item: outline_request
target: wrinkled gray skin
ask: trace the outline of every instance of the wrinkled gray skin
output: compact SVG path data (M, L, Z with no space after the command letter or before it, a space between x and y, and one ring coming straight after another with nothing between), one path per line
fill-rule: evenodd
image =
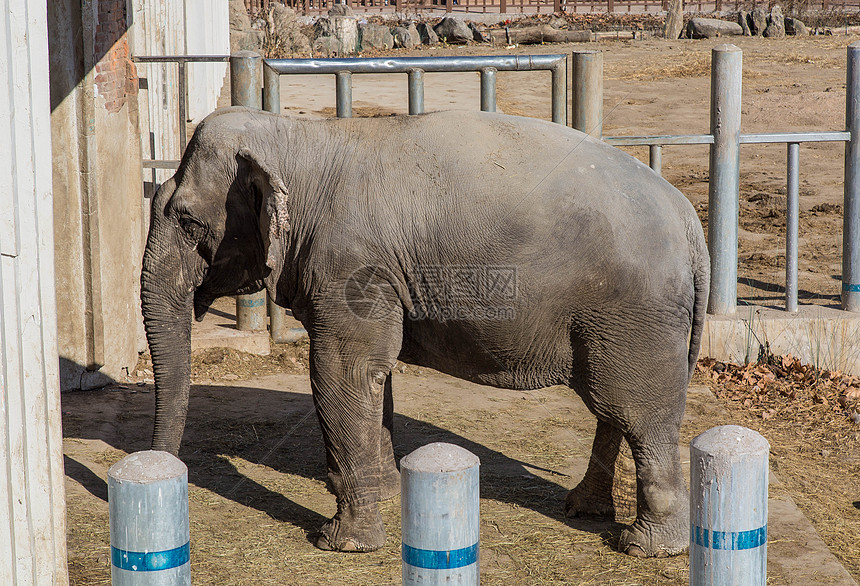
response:
M266 289L280 305L291 308L310 333L310 377L338 511L315 538L318 548L366 552L381 547L386 536L376 503L400 490L391 439L391 370L398 358L483 384L522 390L565 384L576 390L599 421L591 464L582 482L567 497L567 514L611 513L612 470L622 435L631 447L637 474L637 519L621 536L621 551L644 557L683 552L688 540L688 499L677 446L687 387L698 352L708 289L709 262L700 223L686 198L634 158L570 129L538 120L483 113L438 113L419 116L317 121L298 120L237 108L215 112L197 128L176 174L155 195L142 273L142 308L154 366L157 402L153 448L178 453L188 405L191 312L200 319L215 297ZM467 281L432 276L440 268L475 274L483 266L503 277L501 286L491 277L476 290ZM444 320L432 311L453 307L464 312ZM475 312L486 307L503 308L491 319Z

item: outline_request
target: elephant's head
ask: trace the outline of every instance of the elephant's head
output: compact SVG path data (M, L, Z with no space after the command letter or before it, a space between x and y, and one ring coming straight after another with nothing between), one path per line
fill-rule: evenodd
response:
M269 166L257 150L239 145L239 140L225 140L224 133L208 132L201 126L190 142L177 173L160 187L152 201L150 226L143 262L141 281L142 312L153 363L156 391L156 410L153 449L178 453L187 411L190 371L191 313L201 320L212 301L221 296L254 292L264 287L264 279L280 272L283 259L281 252L281 234L288 229L286 210L287 195L284 183L268 170Z

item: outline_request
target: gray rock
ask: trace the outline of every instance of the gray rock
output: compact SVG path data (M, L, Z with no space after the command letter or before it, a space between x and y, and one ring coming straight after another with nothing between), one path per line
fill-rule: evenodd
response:
M664 38L672 40L678 39L683 31L683 4L682 0L669 0L666 18L663 33Z
M456 17L450 16L446 16L433 28L440 39L450 44L465 44L473 40L473 31L466 25L464 21Z
M345 4L334 4L328 12L328 16L353 16L354 13L351 7Z
M268 38L269 51L278 55L272 54L268 56L280 57L297 53L307 53L311 48L310 39L301 32L301 25L294 10L282 4L273 4L271 9L267 32Z
M779 5L775 5L772 9L771 13L768 19L768 25L763 34L764 37L771 38L784 38L786 34L784 19L783 14Z
M742 26L744 36L752 36L752 32L750 28L749 21L749 12L741 10L738 15L738 23Z
M767 26L768 14L763 8L757 7L752 10L749 15L749 25L752 35L757 36L761 36L764 32Z
M229 7L229 25L231 30L242 31L246 31L251 29L251 22L243 0L230 0Z
M330 36L317 37L313 42L312 49L314 54L324 57L338 56L340 53L340 43L337 38Z
M412 36L409 29L405 27L399 26L391 30L391 33L394 39L394 48L414 48L420 41L420 36L417 41ZM417 36L417 30L415 32Z
M486 43L490 41L476 26L472 21L467 25L472 32L472 41L480 43Z
M326 17L321 17L316 20L313 29L313 35L314 39L326 37L335 37L335 31L334 26L330 18Z
M687 36L692 39L698 39L728 36L741 36L743 32L742 26L735 22L725 21L717 19L701 18L692 18L688 24L687 29Z
M243 0L230 0L229 8L230 40L231 52L235 52L243 50L248 50L259 52L265 38L265 34L263 31L253 30L252 25L244 4Z
M438 36L432 27L428 24L422 22L417 25L417 30L419 34L421 43L428 45L433 45L438 44L439 40Z
M803 22L798 19L790 17L785 17L784 21L785 23L785 31L787 35L804 36L809 35L809 30Z
M568 28L568 22L566 19L554 16L550 18L549 25L556 29L564 29Z
M373 48L382 49L389 49L394 47L394 39L388 27L369 23L359 25L359 45L362 50Z

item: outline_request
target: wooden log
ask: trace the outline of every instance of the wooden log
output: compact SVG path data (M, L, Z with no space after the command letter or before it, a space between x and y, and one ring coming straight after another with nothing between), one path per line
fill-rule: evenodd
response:
M553 43L588 42L593 41L593 32L585 30L566 30L556 29L548 25L517 28L499 29L491 29L486 31L494 44L530 44Z

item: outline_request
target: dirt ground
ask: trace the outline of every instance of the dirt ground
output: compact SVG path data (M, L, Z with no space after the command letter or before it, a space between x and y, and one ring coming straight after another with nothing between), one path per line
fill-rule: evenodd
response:
M399 498L381 505L389 539L382 551L360 555L331 554L314 549L306 536L334 513L334 499L326 490L323 448L309 392L305 345L279 346L267 359L215 349L196 355L189 420L181 455L189 467L193 582L201 584L382 584L399 582ZM635 560L613 550L623 524L608 521L566 520L561 515L562 498L584 473L594 422L573 392L559 387L528 393L490 389L405 365L395 375L395 439L398 458L430 441L450 441L474 451L482 461L481 572L485 584L688 584L688 556L662 560ZM772 494L791 496L853 578L860 579L860 428L845 416L856 404L780 395L781 409L767 407L768 397L746 377L736 390L714 364L704 364L690 391L682 442L715 425L739 423L760 431L771 442L773 468L781 481ZM108 584L110 568L105 478L108 467L128 453L147 448L151 432L153 393L145 362L138 377L106 389L63 395L70 570L73 584ZM510 48L485 47L424 49L416 54L567 53L575 48L602 49L605 63L605 135L707 134L710 49L724 40L696 41L639 40ZM856 38L840 36L782 40L731 39L744 50L743 133L844 129L846 46ZM784 280L785 146L742 146L741 155L740 302L780 306ZM801 146L800 302L837 305L841 267L842 143ZM691 199L707 223L707 147L673 147L663 150L663 175ZM549 74L498 74L500 110L549 118ZM404 111L405 101L388 105L356 92L355 114ZM768 584L792 583L787 569L770 567ZM288 106L307 115L329 114L331 106ZM464 91L475 92L477 78L464 78ZM628 150L647 162L647 149Z

